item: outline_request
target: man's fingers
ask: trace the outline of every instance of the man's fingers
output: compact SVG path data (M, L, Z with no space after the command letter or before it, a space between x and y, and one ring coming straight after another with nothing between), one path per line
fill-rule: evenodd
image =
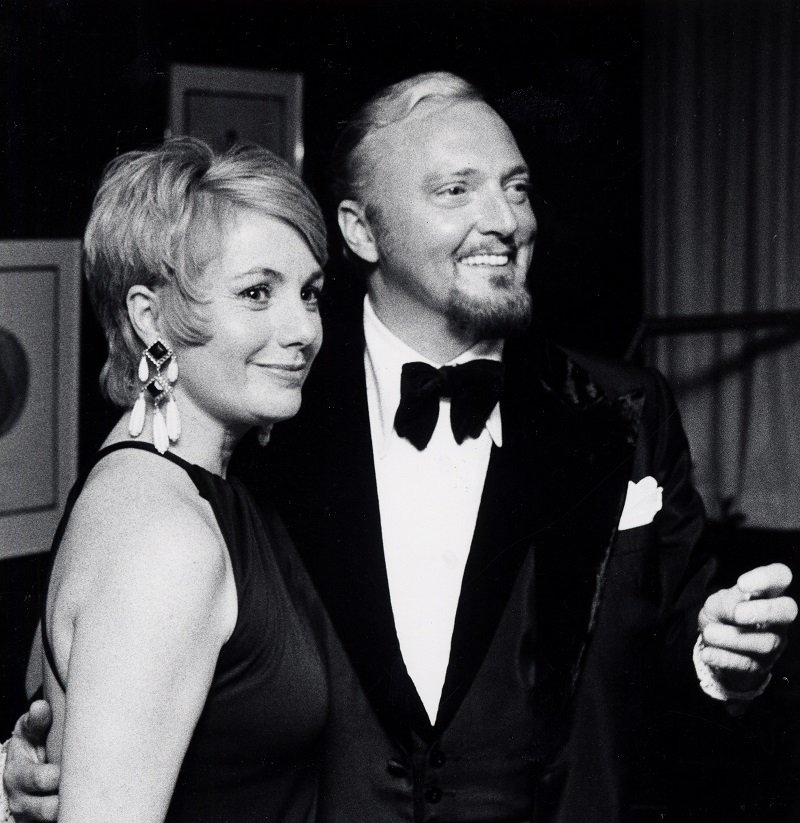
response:
M58 815L58 795L50 795L48 796L22 796L22 802L16 802L14 798L9 797L9 807L16 823L56 823Z
M752 599L766 597L775 597L781 595L792 582L792 571L783 563L774 563L769 565L756 568L741 575L737 581L737 587Z
M49 704L43 700L33 701L28 712L19 719L15 727L14 734L22 737L34 746L44 744L52 722L52 716Z
M5 769L4 780L9 796L17 794L46 794L58 791L60 775L60 769L57 764L43 763L31 759L29 745L17 739L12 738L9 742L8 756ZM19 755L16 751L12 749L19 749Z
M766 675L768 671L758 660L743 654L716 647L706 646L700 652L701 658L710 668L749 675Z
M707 624L718 622L729 623L734 622L735 609L741 603L746 601L746 594L736 587L719 590L708 597L701 611L698 619L701 632Z
M784 596L740 602L734 606L732 618L729 622L734 623L739 626L759 629L788 626L797 618L798 608L796 603L791 597Z
M792 574L789 568L783 564L777 563L756 568L740 576L736 586L718 591L709 596L702 608L698 621L701 632L708 624L717 622L734 624L744 626L787 626L795 620L798 612L797 605L793 599L782 595L792 579Z
M13 736L8 743L8 752L3 779L10 802L23 803L27 796L52 794L58 791L60 776L60 767L56 764L39 762L35 748L22 738Z
M738 627L719 623L713 623L706 626L702 633L703 644L749 655L770 655L778 651L784 643L784 639L779 633L742 630Z
M796 602L784 594L792 579L791 571L784 564L772 564L753 569L739 577L735 586L721 590L709 596L699 614L698 621L702 644L699 652L701 661L717 672L716 676L725 688L742 693L763 687L765 678L786 644L787 629L797 617L798 609Z
M59 787L60 773L60 767L56 764L37 764L32 767L32 772L29 782L29 786L32 793L37 794L49 794L56 793Z

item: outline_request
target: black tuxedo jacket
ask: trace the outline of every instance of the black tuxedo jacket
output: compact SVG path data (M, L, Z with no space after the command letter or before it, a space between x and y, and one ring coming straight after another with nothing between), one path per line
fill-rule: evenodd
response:
M487 823L517 821L612 821L633 819L642 758L652 751L647 736L650 713L663 705L656 686L667 676L671 693L682 687L698 691L691 664L697 612L705 594L709 568L693 551L703 525L703 509L690 481L690 460L678 413L663 380L654 372L575 357L532 336L506 343L506 378L501 404L504 444L492 452L456 617L451 653L437 722L432 727L403 663L393 621L384 561L365 389L360 307L330 330L306 387L299 416L277 427L264 457L243 449L238 468L266 508L274 498L306 567L289 570L323 640L332 684L327 754L318 812L319 821L439 821ZM628 482L652 474L664 488L664 506L650 525L617 532ZM324 614L307 584L306 571L325 607Z

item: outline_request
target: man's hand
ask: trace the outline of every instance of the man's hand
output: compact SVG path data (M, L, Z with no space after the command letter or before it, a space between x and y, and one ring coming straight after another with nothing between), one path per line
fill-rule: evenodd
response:
M792 573L786 565L776 563L754 569L740 576L735 586L714 593L706 601L699 615L698 623L702 646L699 656L712 670L718 683L727 691L744 692L759 689L786 645L789 628L797 616L798 608L794 600L784 594L792 579Z
M49 704L41 699L33 703L28 712L17 721L7 749L7 758L3 777L10 808L16 823L35 823L56 821L58 810L58 790L60 770L57 765L45 763L45 743L52 720Z

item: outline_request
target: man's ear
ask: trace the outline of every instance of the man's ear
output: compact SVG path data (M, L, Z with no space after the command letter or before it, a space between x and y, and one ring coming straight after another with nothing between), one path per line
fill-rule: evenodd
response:
M374 264L378 262L378 250L373 232L365 213L364 208L355 200L343 200L338 207L338 222L341 233L349 249L361 259L368 263Z
M126 298L126 304L129 318L133 328L142 343L143 348L150 347L161 335L159 321L159 304L158 295L148 287L141 285L133 285L128 291Z

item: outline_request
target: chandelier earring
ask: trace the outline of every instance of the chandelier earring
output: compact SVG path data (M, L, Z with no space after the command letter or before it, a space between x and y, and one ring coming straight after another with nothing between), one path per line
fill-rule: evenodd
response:
M181 431L180 417L173 393L175 384L178 378L178 366L176 356L163 341L157 339L153 344L143 350L138 367L138 378L141 385L139 395L132 410L129 422L129 434L134 438L140 435L144 426L148 396L153 404L153 440L155 448L162 454L168 450L170 443L174 443L179 439Z

